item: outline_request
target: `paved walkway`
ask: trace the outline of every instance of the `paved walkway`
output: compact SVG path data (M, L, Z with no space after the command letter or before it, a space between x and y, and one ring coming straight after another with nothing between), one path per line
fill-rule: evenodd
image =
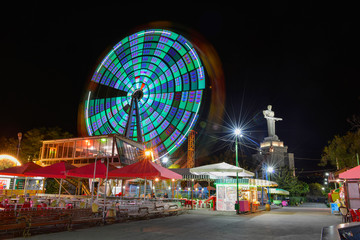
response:
M286 207L273 210L269 212L264 211L251 214L247 214L238 216L232 212L215 212L204 209L190 211L190 213L178 216L139 221L109 225L101 227L95 227L76 230L72 232L62 232L32 236L31 239L88 239L86 240L95 239L99 240L110 239L129 239L133 240L146 239L168 240L183 239L205 240L220 239L281 239L293 239L319 240L321 235L321 231L323 227L341 223L341 216L331 215L329 208L325 208L323 204L305 204L299 207Z

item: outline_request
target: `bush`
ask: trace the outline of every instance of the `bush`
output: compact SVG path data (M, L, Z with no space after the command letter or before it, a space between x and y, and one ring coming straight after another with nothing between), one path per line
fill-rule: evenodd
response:
M293 206L297 206L303 203L306 199L305 197L294 196L289 198L290 200L290 205Z
M176 193L175 196L175 198L179 199L183 198L182 197L181 193Z

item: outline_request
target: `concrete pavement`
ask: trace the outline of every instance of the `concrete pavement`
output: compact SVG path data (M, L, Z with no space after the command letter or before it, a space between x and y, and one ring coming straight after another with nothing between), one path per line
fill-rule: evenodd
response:
M187 214L177 216L109 225L101 227L94 227L85 229L81 229L70 232L62 232L32 236L30 239L91 239L103 240L106 239L129 239L133 240L146 239L168 240L179 239L209 240L216 239L293 239L304 239L309 240L314 239L319 240L321 235L321 231L323 227L341 223L341 216L330 215L330 209L326 208L324 204L309 204L305 203L299 207L286 207L273 210L269 212L265 211L237 216L235 213L210 211L206 209L194 210Z

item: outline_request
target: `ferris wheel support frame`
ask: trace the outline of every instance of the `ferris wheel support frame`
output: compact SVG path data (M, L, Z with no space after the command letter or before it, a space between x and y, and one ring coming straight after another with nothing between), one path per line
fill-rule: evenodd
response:
M126 124L125 131L125 137L129 139L130 135L131 121L132 123L133 113L135 109L136 124L137 134L137 142L143 143L142 138L141 127L138 102L141 99L142 95L142 91L140 90L137 91L135 91L135 92L132 96L129 113L129 116Z

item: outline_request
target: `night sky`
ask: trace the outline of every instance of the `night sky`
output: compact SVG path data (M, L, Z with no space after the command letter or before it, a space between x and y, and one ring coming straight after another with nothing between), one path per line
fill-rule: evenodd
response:
M318 162L310 159L319 159L323 148L335 134L343 134L351 128L346 119L360 112L359 50L358 25L354 6L321 6L301 5L297 6L279 5L270 7L192 4L188 5L182 4L144 5L116 3L89 5L54 5L48 6L33 2L27 2L2 8L1 20L0 51L1 84L0 104L2 110L0 120L0 136L16 137L17 132L43 126L58 126L77 135L77 114L78 106L87 83L104 51L112 46L139 26L154 21L169 21L193 29L202 35L216 50L222 62L226 86L226 109L228 113L239 112L239 104L243 101L242 113L246 113L246 117L254 122L254 140L261 141L266 134L266 123L261 114L268 104L272 105L276 116L285 119L276 125L278 135L295 155L297 167L311 170Z

